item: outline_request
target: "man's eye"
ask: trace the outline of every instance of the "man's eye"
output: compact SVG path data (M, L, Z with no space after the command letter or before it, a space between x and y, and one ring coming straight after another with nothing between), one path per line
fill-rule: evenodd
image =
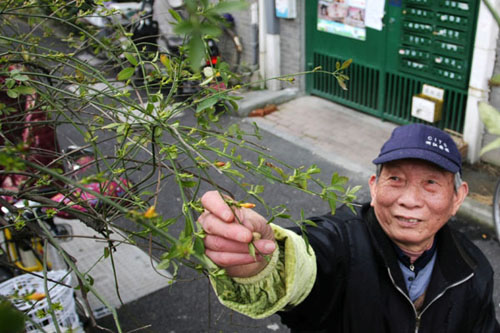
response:
M437 181L433 180L434 179L430 179L426 182L429 184L437 184Z
M390 176L389 179L393 181L398 181L401 179L399 177L395 176Z

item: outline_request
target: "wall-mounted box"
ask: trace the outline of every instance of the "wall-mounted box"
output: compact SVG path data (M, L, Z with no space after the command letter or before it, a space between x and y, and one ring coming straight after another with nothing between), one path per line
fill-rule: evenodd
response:
M276 17L280 18L291 19L295 19L297 15L296 4L296 0L275 0Z
M430 123L436 122L442 119L442 111L443 101L427 96L423 94L419 94L412 97L412 105L411 114L412 116L426 121Z

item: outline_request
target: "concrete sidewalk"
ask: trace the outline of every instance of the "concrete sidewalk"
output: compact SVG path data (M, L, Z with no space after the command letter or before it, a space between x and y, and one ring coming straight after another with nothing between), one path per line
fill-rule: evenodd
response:
M278 110L263 117L249 117L243 121L255 122L260 128L310 151L336 165L341 166L359 174L366 179L375 171L372 161L377 155L383 143L389 138L392 131L397 125L335 103L325 99L313 96L302 96L297 90L287 89L278 92L262 91L254 91L246 93L238 111L239 116L246 117L253 109L260 108L267 104L278 104ZM468 197L458 212L461 217L481 224L490 228L494 228L492 207Z

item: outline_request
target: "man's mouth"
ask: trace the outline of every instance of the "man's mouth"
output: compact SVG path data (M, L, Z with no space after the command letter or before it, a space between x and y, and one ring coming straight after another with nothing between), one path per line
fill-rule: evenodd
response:
M404 223L414 224L417 223L421 221L420 219L413 218L400 216L396 216L397 220Z

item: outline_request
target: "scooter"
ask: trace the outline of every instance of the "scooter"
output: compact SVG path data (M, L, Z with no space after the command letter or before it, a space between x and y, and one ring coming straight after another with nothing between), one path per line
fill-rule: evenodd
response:
M85 18L86 22L99 29L98 38L103 38L111 36L115 33L116 26L120 25L129 31L132 35L131 39L143 57L147 59L153 57L158 52L165 54L171 57L179 57L183 56L180 51L181 47L186 41L184 37L173 34L164 35L160 35L158 23L153 17L153 12L154 0L144 0L140 2L106 2L102 5L95 8L95 14ZM209 56L203 66L216 66L220 59L221 53L215 40L209 38L206 42ZM186 81L178 89L175 96L180 99L185 99L195 94L200 90L199 86L200 82L194 81ZM183 12L184 2L177 0L169 0L169 6L178 13L180 17L185 17ZM139 67L136 71L136 77L139 79L144 79L144 73ZM114 15L103 15L104 11L114 10ZM125 39L120 41L123 50L127 47ZM170 86L165 88L168 90Z

